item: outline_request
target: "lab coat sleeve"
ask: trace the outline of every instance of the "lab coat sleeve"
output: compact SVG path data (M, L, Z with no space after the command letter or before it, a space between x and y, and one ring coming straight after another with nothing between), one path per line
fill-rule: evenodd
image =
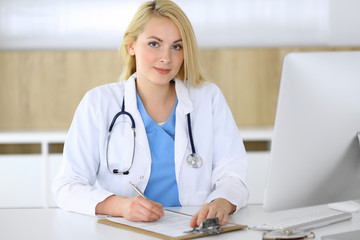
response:
M247 204L249 193L246 185L247 163L247 159L244 145L236 123L221 91L216 87L217 90L213 98L213 121L214 143L214 157L213 162L212 185L213 189L206 202L210 202L218 198L224 198L236 206L236 211Z
M99 114L96 109L98 99L94 96L90 97L88 92L82 100L75 113L74 118L66 138L63 154L63 162L58 174L53 183L52 190L54 194L55 200L59 207L69 211L90 215L95 215L95 208L97 204L113 194L112 193L94 186L99 166Z

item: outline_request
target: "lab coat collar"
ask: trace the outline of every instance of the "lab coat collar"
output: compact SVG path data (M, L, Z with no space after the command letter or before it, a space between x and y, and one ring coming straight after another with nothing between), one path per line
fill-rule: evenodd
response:
M182 115L185 115L193 110L193 106L190 98L190 94L189 92L190 90L183 81L177 78L174 78L175 84L175 90L177 95L178 101L178 105L177 107L179 111L180 111ZM135 78L136 80L136 74L135 72L132 76L131 75L125 85L125 109L126 109L130 112L137 112L136 91Z
M130 112L133 113L138 113L137 109L136 90L136 86L135 81L136 77L136 73L133 74L133 75L129 77L125 84L124 96L125 102L125 109Z
M190 97L190 87L187 87L184 81L181 80L177 78L174 78L175 84L175 88L178 100L178 108L180 112L184 115L185 115L192 111L193 110L193 106Z

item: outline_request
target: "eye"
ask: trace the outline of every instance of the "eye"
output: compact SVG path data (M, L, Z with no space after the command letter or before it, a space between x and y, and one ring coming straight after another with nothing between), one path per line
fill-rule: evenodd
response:
M150 42L148 45L151 47L155 48L159 46L160 45L156 42Z
M182 45L175 45L171 47L173 48L171 49L177 50L181 50L182 49Z

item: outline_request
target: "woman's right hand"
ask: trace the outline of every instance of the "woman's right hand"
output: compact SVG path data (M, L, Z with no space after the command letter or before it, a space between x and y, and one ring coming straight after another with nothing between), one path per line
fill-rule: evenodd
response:
M148 222L155 221L159 219L164 216L163 208L161 204L150 200L145 199L139 196L129 198L113 195L98 203L95 210L96 214L105 214L118 217L123 217L130 221L139 222Z

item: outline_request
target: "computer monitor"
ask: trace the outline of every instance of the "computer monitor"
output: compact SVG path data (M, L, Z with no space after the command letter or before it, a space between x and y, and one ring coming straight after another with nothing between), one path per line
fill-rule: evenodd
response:
M360 199L360 142L358 132L360 132L360 51L351 51L347 52L322 52L290 53L284 59L279 91L269 165L264 201L264 210L278 210L323 204L354 199Z

